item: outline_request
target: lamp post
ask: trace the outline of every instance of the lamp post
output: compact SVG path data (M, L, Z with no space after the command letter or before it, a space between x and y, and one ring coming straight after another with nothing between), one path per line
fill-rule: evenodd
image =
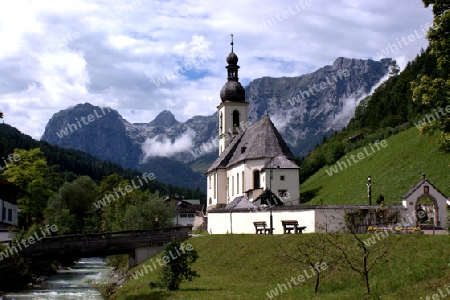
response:
M271 158L269 164L270 171L269 172L270 176L269 177L269 196L270 214L270 219L269 223L270 229L270 234L273 235L273 224L272 205L272 190L271 185L273 177L272 160L279 154L277 154Z
M270 171L269 188L269 196L270 214L270 234L273 235L273 223L272 206L272 202L271 204L272 199L271 195L272 195L271 185L273 174L272 166L271 165L273 157L270 162Z
M371 181L371 177L369 174L368 178L367 187L367 191L368 195L369 205L372 205L371 192L371 187L372 183Z

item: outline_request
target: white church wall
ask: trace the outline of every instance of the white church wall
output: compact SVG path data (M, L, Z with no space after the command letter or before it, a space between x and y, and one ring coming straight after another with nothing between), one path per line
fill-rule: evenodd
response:
M245 168L244 164L238 164L232 168L227 171L227 177L229 178L230 182L229 186L228 187L228 203L234 199L235 198L240 196L244 196L244 193L242 185L242 172L244 172ZM245 174L244 176L244 182L245 180Z
M218 169L217 171L215 170L207 174L206 178L207 182L207 209L215 208L218 204L222 203L223 204L227 204L226 193L226 171L223 169ZM209 183L210 177L211 175L211 189Z
M285 205L299 205L299 178L297 169L274 169L273 172L272 181L270 185L270 170L266 169L263 176L263 185L264 189L272 187L272 192L280 197L284 201ZM278 195L280 191L285 191L283 196Z
M253 190L248 196L250 201L252 201L255 199L262 193L263 189L262 190L263 184L263 178L264 174L261 170L263 167L266 160L266 159L254 159L245 161L244 167L245 175L245 185L246 191ZM257 170L260 171L260 185L260 189L254 190L254 183L253 172Z
M255 234L255 228L253 222L260 221L266 221L268 228L270 223L270 210L265 211L233 212L208 213L208 231L212 234ZM297 211L272 211L273 220L274 234L283 234L282 220L296 220L299 222L299 226L306 226L304 233L315 232L315 214L314 210L304 210L300 211L296 210Z

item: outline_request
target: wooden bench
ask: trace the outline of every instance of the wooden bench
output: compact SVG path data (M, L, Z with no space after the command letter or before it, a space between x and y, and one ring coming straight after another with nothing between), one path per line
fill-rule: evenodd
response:
M295 234L299 233L303 233L301 232L306 229L306 226L299 226L298 221L296 220L284 220L283 222L282 220L283 232L285 234L290 234L293 229Z
M266 222L264 221L256 221L258 222L253 222L254 226L255 226L256 234L270 234L270 228L268 228Z

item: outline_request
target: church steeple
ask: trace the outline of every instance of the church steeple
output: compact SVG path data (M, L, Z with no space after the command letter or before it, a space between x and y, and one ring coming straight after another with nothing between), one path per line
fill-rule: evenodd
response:
M238 69L241 68L237 65L238 59L237 55L233 52L233 44L234 46L233 38L233 34L231 34L231 52L226 59L228 63L228 66L226 67L228 71L228 80L234 81L238 81Z
M222 101L233 101L240 102L245 101L245 91L239 82L238 73L239 66L237 65L238 61L238 57L234 52L234 45L233 34L231 34L231 52L226 59L228 66L226 66L227 71L228 75L227 77L228 81L223 87L220 94Z
M228 64L226 67L228 76L227 77L227 81L221 90L220 95L222 102L218 107L219 111L219 155L225 150L232 138L232 136L237 134L243 130L248 120L248 107L249 103L245 101L245 90L239 82L238 73L239 66L237 65L238 61L238 57L234 52L234 43L233 36L231 33L231 53L227 56L226 60Z

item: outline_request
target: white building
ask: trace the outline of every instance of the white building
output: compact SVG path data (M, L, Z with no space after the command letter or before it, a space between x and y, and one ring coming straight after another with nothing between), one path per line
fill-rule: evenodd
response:
M11 239L8 233L11 226L18 225L18 210L17 199L21 191L18 187L13 184L9 182L4 180L0 180L0 241L5 241Z
M236 198L243 197L252 203L256 201L260 204L269 204L267 198L271 199L271 205L297 205L299 200L299 185L298 166L291 161L294 157L289 148L273 124L268 115L251 125L248 121L248 102L245 102L245 91L238 80L238 57L233 51L233 42L232 49L226 60L229 64L226 68L228 73L228 80L220 91L221 102L218 108L219 114L219 156L207 171L207 210L225 207ZM259 198L265 190L272 190L273 196Z

